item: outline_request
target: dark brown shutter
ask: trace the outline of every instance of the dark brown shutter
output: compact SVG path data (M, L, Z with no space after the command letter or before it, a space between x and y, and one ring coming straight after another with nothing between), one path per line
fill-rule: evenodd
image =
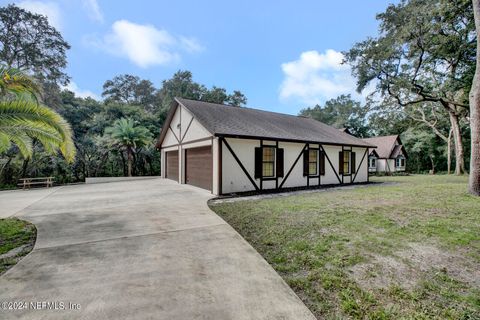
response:
M339 174L343 174L344 161L343 156L343 151L340 151L339 154Z
M284 149L278 148L277 147L276 154L276 173L277 177L283 177L284 175Z
M309 170L309 163L308 165L309 157L309 153L308 149L305 149L303 152L303 176L308 176Z
M355 152L351 152L351 173L354 174L355 174L356 170L356 154Z
M263 177L262 176L262 158L263 160L262 148L260 147L256 147L255 150L255 170L254 175L255 179Z
M320 153L320 175L325 175L325 152L322 150Z

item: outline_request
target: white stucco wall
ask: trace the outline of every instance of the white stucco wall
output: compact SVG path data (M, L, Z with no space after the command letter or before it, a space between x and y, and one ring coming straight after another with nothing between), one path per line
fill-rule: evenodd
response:
M251 191L256 190L226 146L222 146L222 193L229 193ZM306 144L302 143L284 142L279 142L279 148L284 148L284 177L278 179L278 185L280 186L285 178L286 179L282 187L285 188L307 186L307 177L303 176L303 154L298 160L291 172L287 177L288 172ZM226 140L247 171L258 187L260 187L260 179L255 179L254 175L255 165L255 148L260 146L260 140L226 138ZM335 170L338 174L339 152L343 150L341 146L323 146L330 163L326 158L325 171L325 175L320 176L320 185L338 184L339 182ZM356 164L358 172L354 182L364 182L368 181L368 158L366 155L361 164L361 161L366 149L354 147L352 151L356 153ZM276 181L263 181L262 189L269 189L276 188ZM344 179L344 183L351 183L355 175L352 175L345 175ZM318 178L310 178L309 186L318 186ZM273 141L264 141L263 145L276 145ZM311 144L310 147L318 149L318 145ZM333 170L330 161L333 166Z

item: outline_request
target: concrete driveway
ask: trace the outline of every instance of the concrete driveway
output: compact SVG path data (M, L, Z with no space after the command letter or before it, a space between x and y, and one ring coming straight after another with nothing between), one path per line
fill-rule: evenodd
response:
M0 209L4 215L13 214L34 223L38 229L38 237L34 250L0 278L0 302L26 302L29 310L13 311L0 310L0 318L5 319L240 319L315 319L309 311L293 292L255 250L228 225L208 208L206 202L212 194L194 187L181 185L162 179L146 180L63 187L40 191L0 192ZM35 305L42 310L34 310L31 302L46 302ZM55 306L56 301L58 310L47 310Z

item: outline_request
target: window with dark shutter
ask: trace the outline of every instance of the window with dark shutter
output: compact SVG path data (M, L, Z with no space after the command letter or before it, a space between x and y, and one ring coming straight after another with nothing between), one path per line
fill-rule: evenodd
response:
M308 169L308 174L311 176L315 176L317 175L318 161L318 150L316 149L309 149Z
M355 152L351 152L351 173L354 174L356 173L356 154Z
M256 147L255 150L255 170L254 175L255 179L261 178L262 176L262 148L260 147Z
M340 173L345 175L349 175L351 172L351 151L345 150L341 152L340 153Z
M322 150L320 153L320 175L325 175L325 152Z
M276 176L279 177L283 177L284 175L284 149L279 148L275 151L277 151L276 156Z
M275 161L275 147L263 147L262 150L263 151L262 156L262 177L274 177Z
M339 154L339 174L343 174L344 172L344 152L340 151Z
M309 158L309 154L308 149L305 149L303 152L303 176L308 176L309 162L308 163Z

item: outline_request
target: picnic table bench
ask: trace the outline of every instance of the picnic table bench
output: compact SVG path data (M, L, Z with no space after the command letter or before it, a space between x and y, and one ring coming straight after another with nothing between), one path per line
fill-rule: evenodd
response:
M51 187L53 186L54 178L52 177L40 177L38 178L23 178L19 179L18 186L18 187L22 187L24 189L30 189L32 185L43 185L47 187Z

